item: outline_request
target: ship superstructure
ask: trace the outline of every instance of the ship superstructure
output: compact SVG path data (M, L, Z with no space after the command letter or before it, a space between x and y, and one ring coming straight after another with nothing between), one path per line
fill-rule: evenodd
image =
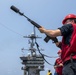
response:
M36 37L34 33L32 33L32 34L28 36L24 36L24 38L29 38L30 39L29 44L30 44L30 48L28 49L30 52L31 53L26 56L23 56L19 58L22 60L22 64L25 66L21 68L23 69L21 70L24 70L24 75L40 75L40 71L44 71L44 56L40 54L37 54L36 50L37 52L37 49L40 50L37 48L38 49L34 48L35 44L38 44L36 42L36 38L41 38L37 36Z

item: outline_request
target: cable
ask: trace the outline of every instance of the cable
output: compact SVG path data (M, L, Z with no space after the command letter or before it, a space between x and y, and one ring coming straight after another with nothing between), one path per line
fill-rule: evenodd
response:
M0 23L0 25L7 29L7 30L12 31L12 32L17 34L21 36L23 36L23 35L11 29L4 25L5 24Z
M59 56L48 56L44 54L43 55L50 58L57 58Z
M59 56L48 56L40 52L40 49L39 51L40 53L45 56L49 58L57 58ZM35 40L36 46L38 46L39 48L39 46L36 41L36 37ZM35 30L34 31L35 33Z
M44 57L44 55L40 52L38 43L36 42L35 42L38 50L39 52L42 56L46 63L47 63L52 66L54 66L54 65L49 63Z

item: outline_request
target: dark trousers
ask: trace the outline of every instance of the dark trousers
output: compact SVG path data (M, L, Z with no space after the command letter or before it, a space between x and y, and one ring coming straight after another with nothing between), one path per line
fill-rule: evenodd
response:
M72 64L70 61L68 61L65 63L64 64L63 68L62 75L76 75L76 59L75 62L74 60Z

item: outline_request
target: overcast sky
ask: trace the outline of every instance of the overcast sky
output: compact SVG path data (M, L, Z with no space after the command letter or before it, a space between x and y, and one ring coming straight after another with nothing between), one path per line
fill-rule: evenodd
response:
M9 8L13 5L20 9L20 11L30 18L31 19L33 20L47 29L57 29L57 28L62 26L62 21L63 19L66 15L71 13L76 14L76 0L0 0L0 75L23 75L23 70L21 70L21 68L23 65L21 64L22 60L21 62L20 58L23 54L21 50L22 48L29 49L28 39L27 38L23 38L23 36L29 35L33 32L33 28L32 24L29 23L25 17L21 16L18 14L14 12ZM40 49L41 48L45 50L41 52L49 56L57 56L57 51L60 49L56 47L55 44L53 44L51 40L47 43L45 43L43 39L45 38L45 35L40 33L37 28L36 31L36 35L41 36L39 37L43 37L41 39L37 39L37 41L39 45ZM50 64L45 63L45 71L41 72L42 74L46 75L48 69L50 69L54 74L54 70L53 66L49 65ZM54 64L56 58L47 58L45 57L47 61L51 64ZM30 51L24 51L25 56L27 56L29 52ZM61 40L61 37L58 37L59 40Z

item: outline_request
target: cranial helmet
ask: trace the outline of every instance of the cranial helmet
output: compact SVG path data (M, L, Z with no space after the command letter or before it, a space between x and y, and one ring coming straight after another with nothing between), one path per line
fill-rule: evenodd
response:
M76 19L76 15L73 14L69 14L63 19L62 24L64 24L65 23L67 19Z

